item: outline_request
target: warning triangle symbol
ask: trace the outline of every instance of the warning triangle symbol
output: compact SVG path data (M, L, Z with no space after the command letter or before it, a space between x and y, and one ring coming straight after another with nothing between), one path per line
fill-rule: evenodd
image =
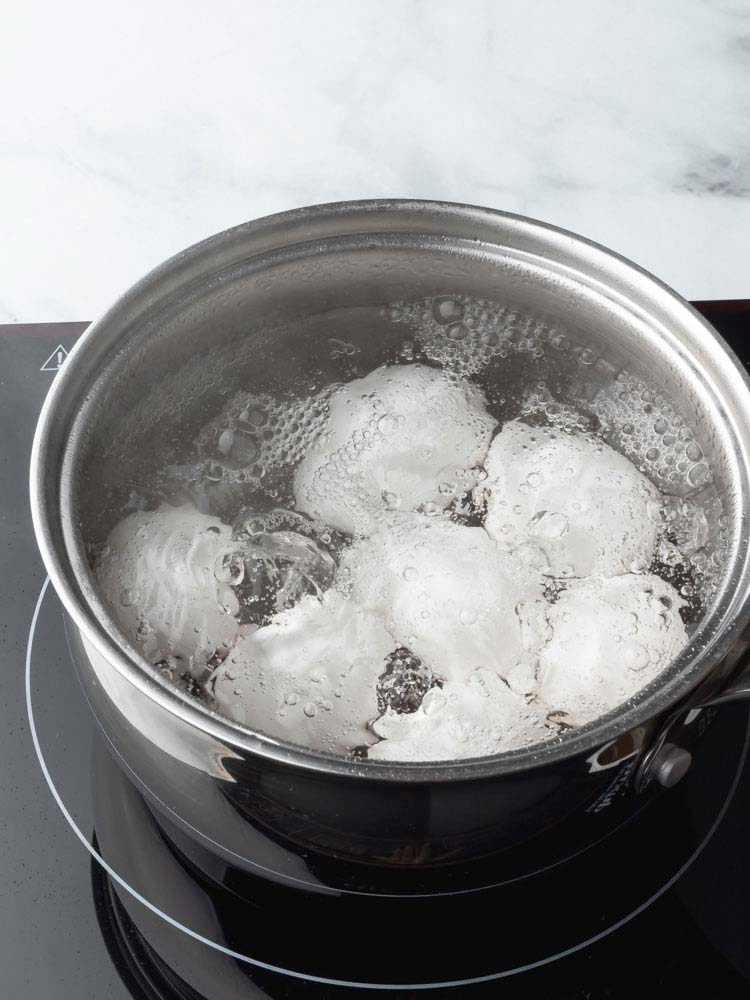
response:
M40 368L40 371L56 371L60 369L68 355L68 352L62 345L58 344Z

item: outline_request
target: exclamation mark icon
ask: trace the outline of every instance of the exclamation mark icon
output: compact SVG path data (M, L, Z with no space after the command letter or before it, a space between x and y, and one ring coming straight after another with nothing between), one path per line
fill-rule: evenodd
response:
M40 368L41 371L51 371L56 372L63 366L68 354L67 350L59 343Z

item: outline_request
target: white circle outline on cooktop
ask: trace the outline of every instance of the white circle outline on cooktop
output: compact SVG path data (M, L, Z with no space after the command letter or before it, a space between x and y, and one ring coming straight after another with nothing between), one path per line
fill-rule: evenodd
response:
M250 964L270 972L309 982L358 989L393 990L425 990L476 985L508 977L532 970L565 958L605 938L637 917L669 890L700 855L722 821L736 790L747 755L750 738L750 717L736 772L726 798L713 823L699 845L673 876L655 893L629 914L585 941L547 957L509 970L474 978L426 984L377 984L334 979L289 970L255 959L214 942L192 930L162 911L133 888L115 871L93 847L77 825L60 797L46 764L39 741L34 719L31 697L31 656L37 621L50 580L46 577L36 602L29 630L25 660L25 695L27 712L33 744L44 778L57 805L78 839L112 879L147 909L190 937L236 960Z

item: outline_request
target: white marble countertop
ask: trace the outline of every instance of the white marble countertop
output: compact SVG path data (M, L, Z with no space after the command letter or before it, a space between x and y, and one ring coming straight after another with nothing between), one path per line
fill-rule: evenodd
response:
M350 198L404 196L470 202L527 214L576 231L628 255L690 298L750 297L750 2L746 0L269 0L131 0L128 4L27 0L4 10L0 116L0 322L91 319L132 282L164 258L211 233L253 217L305 204Z

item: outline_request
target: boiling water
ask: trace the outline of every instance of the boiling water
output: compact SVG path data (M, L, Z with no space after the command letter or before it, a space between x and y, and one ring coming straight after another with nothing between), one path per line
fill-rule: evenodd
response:
M693 430L667 398L635 373L615 369L594 350L498 304L460 295L388 304L383 315L402 334L397 351L358 371L355 343L329 339L330 360L342 375L314 392L238 393L134 497L105 544L92 552L95 573L120 625L134 646L168 679L236 721L283 739L330 751L391 760L445 759L489 754L557 737L633 697L670 665L707 606L720 575L726 528L711 468Z

